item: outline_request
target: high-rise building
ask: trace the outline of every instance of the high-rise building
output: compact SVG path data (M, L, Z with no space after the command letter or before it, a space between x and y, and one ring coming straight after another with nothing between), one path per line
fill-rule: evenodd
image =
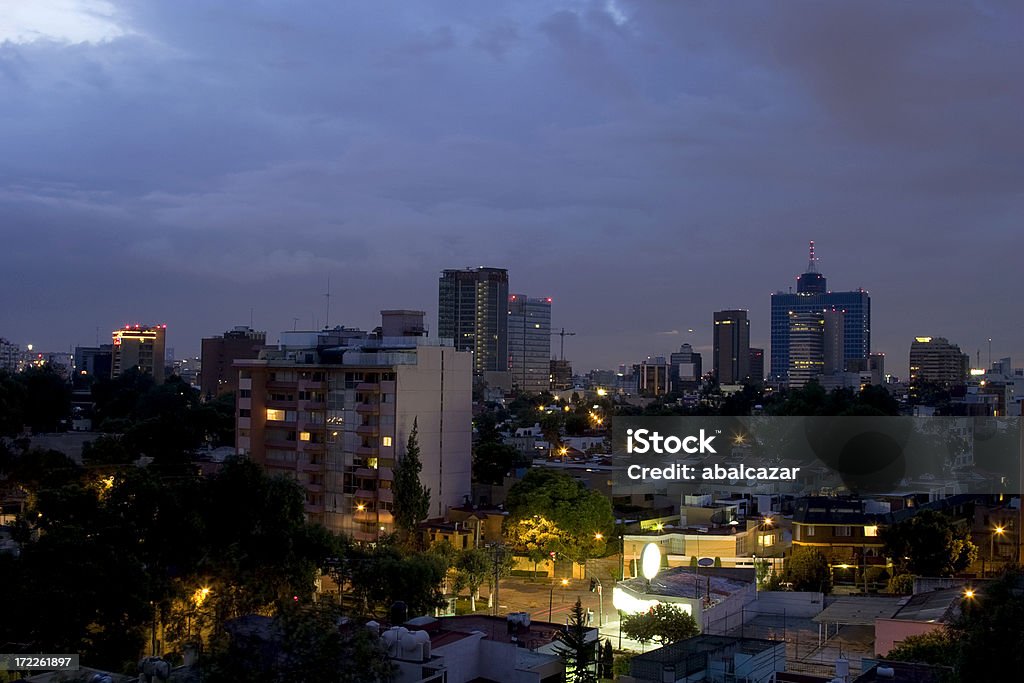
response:
M480 375L486 372L508 372L508 273L506 269L482 267L460 270L444 270L439 280L438 337L442 339L452 339L456 350L473 352L473 374Z
M125 328L112 331L112 347L111 376L116 378L132 367L137 367L144 373L151 374L157 384L162 384L165 377L165 347L166 325L142 326L137 324L133 326L126 325Z
M395 468L404 455L410 433L416 423L422 468L420 480L430 491L429 517L443 516L448 507L461 506L471 487L472 355L455 350L449 341L418 336L394 337L327 333L309 338L313 345L302 347L295 336L292 345L262 352L261 358L235 361L239 376L236 422L236 449L271 472L296 479L304 489L306 517L334 532L345 533L360 541L375 541L394 530L392 486Z
M566 360L551 359L549 363L550 380L550 388L554 391L561 391L573 388L572 369L571 362Z
M21 349L19 345L11 342L5 338L0 338L0 370L6 371L12 373L17 372L21 355Z
M788 374L788 383L791 387L800 388L823 374L825 365L824 356L824 334L825 320L822 312L791 312L789 316L788 345L788 355L790 364Z
M110 378L111 372L113 347L109 344L103 344L95 347L75 347L74 356L75 374L91 376L95 378L102 377Z
M807 271L797 278L797 291L777 292L771 296L771 376L778 381L787 381L792 362L789 356L789 338L792 314L807 313L820 313L824 311L840 311L844 312L843 329L843 361L867 358L870 352L870 326L871 314L869 293L863 289L841 292L828 291L825 277L819 271L812 241Z
M765 375L764 354L764 349L760 348L750 347L749 352L749 377L751 381L756 384L763 383Z
M830 375L844 372L846 365L844 354L845 311L840 310L828 310L821 312L823 323L822 329L823 339L822 345L823 351L823 365L822 374Z
M659 396L669 392L670 365L663 356L649 357L640 363L633 366L633 376L636 383L635 388L638 394L645 396Z
M672 391L679 392L695 388L699 385L702 375L702 358L700 353L694 351L692 345L684 342L680 347L680 351L671 353L669 358L670 370L670 387Z
M750 328L746 310L723 310L714 313L713 366L715 376L720 384L738 384L750 377L750 349L749 344Z
M511 374L513 387L523 392L538 393L549 390L550 386L551 330L551 298L531 298L521 294L513 294L509 297L508 308L508 342L509 354L508 367Z
M237 371L232 367L235 360L258 358L260 351L266 346L266 332L256 331L247 326L237 326L221 335L202 339L201 345L200 390L204 396L213 397L237 391Z
M917 384L923 381L930 382L946 387L963 385L968 375L970 364L970 355L962 353L959 345L951 344L946 338L921 336L915 338L910 350L909 363L910 384Z

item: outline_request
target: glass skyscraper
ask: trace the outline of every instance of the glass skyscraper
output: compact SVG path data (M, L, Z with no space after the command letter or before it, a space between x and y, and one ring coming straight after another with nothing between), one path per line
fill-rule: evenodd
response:
M506 269L482 267L460 270L444 270L439 280L438 338L452 339L457 350L474 353L473 366L475 375L493 371L508 372L508 273Z
M844 363L857 359L867 359L870 353L870 294L864 289L841 292L828 291L825 276L818 272L812 241L808 270L797 278L797 292L777 292L771 296L771 375L774 380L785 382L789 380L790 366L790 333L791 315L807 313L822 313L826 311L840 311L844 312L842 338Z
M546 391L550 388L551 331L551 298L530 298L520 294L514 294L509 297L508 308L508 323L509 369L511 373L513 386L521 391L535 393Z

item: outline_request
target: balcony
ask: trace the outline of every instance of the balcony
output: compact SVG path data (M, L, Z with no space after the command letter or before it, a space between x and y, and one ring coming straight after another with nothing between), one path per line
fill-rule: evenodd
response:
M378 470L372 468L364 467L359 467L356 471L356 476L366 479L374 479L378 478Z
M360 425L355 428L358 435L365 436L369 436L376 437L379 432L379 425Z
M356 390L360 392L365 392L380 393L381 388L378 383L363 382L356 385Z
M373 403L358 403L355 408L357 413L365 415L375 415L380 413L380 404L375 402Z
M378 457L378 450L376 447L360 446L355 449L356 454L362 457Z
M378 474L378 479L386 481L394 481L394 473L392 468L382 467L377 470Z

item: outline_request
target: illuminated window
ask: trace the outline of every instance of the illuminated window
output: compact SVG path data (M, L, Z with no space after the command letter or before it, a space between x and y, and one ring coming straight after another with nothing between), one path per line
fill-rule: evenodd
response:
M311 433L308 431L301 431L299 434L299 440L302 441L309 442L311 439Z
M276 421L283 421L285 418L285 412L284 410L268 408L266 411L266 419Z
M387 447L391 447L392 445L392 437L388 436L383 436L382 439L382 446Z
M366 462L368 467L372 469L378 469L378 458L372 457L371 458L367 458Z
M864 526L864 533L865 537L878 537L878 529L877 524L873 526Z

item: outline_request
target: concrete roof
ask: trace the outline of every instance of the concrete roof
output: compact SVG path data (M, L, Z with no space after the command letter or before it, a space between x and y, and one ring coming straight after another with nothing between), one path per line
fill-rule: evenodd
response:
M816 623L835 623L847 625L874 626L876 618L888 618L897 612L903 599L899 597L891 597L869 596L857 597L851 596L839 598L812 619Z

